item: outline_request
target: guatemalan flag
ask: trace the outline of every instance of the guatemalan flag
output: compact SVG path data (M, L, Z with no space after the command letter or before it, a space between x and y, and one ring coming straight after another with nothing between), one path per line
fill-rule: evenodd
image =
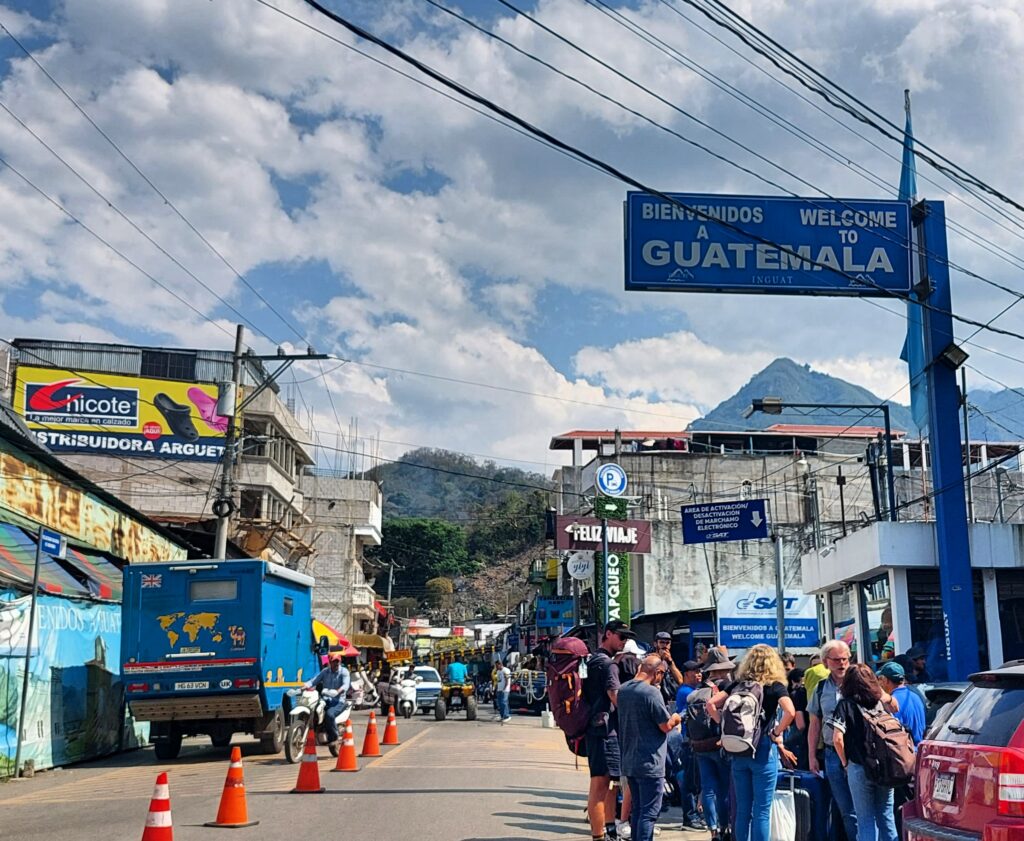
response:
M907 362L910 386L911 414L922 438L927 435L929 423L923 313L923 309L920 304L907 301L907 332L900 358ZM913 147L910 94L909 89L905 93L905 108L906 116L901 175L898 198L913 203L917 200L916 165ZM911 292L911 298L916 301L917 295Z

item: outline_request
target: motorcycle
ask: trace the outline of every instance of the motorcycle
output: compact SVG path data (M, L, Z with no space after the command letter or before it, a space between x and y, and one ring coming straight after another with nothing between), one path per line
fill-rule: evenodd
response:
M416 713L417 707L417 685L422 681L422 677L412 674L411 669L402 679L398 686L398 698L397 711L407 719L411 718Z
M327 743L326 719L327 715L327 699L338 696L337 690L327 690L319 691L315 688L290 689L286 694L296 700L289 713L289 722L285 742L285 750L287 761L294 764L301 760L310 726L314 727L318 744ZM331 711L338 725L339 735L343 730L350 716L352 707L344 701ZM339 751L338 742L327 745L331 754L336 757Z

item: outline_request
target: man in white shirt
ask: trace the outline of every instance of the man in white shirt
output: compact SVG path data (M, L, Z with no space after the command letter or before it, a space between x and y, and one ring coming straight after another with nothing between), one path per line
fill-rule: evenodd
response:
M497 675L496 696L498 711L498 715L502 723L506 722L511 720L509 702L511 687L511 672L505 664L499 661L497 665Z

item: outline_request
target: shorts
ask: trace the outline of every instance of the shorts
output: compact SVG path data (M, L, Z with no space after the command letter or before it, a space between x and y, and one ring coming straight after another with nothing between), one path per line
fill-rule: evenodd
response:
M603 727L599 729L588 729L585 737L588 763L591 778L608 776L613 780L618 780L621 776L620 749L616 732L607 733Z

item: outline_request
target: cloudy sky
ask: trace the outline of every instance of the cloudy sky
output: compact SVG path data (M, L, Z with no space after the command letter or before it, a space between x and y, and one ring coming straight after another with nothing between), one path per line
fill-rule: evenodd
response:
M33 336L228 349L241 318L257 348L314 346L352 361L304 366L285 393L312 408L320 441L331 446L352 417L390 459L415 445L442 446L547 470L560 459L546 450L550 435L580 427L678 429L733 392L773 358L786 355L906 403L902 304L892 301L624 292L622 213L625 185L473 110L409 67L295 0L11 0L0 9L0 214L0 337ZM551 30L495 0L324 0L329 7L508 110L650 185L670 191L892 198L899 179L900 146L806 91L695 8L707 0L516 0L513 4ZM1024 200L1023 67L1024 13L1018 0L729 0L729 6L893 122L903 125L903 88L912 88L916 137L1011 197ZM1024 288L1024 216L995 198L987 203L920 163L919 194L947 201L952 261L999 284ZM977 369L1004 383L1024 385L1020 340L982 332L968 349ZM953 274L956 312L985 322L1016 298L963 273ZM486 35L491 32L649 118L641 119ZM1024 332L1024 305L994 323ZM680 140L665 128L707 147L726 162ZM457 10L486 32L443 12ZM620 71L612 74L572 44ZM995 386L972 370L975 385Z

